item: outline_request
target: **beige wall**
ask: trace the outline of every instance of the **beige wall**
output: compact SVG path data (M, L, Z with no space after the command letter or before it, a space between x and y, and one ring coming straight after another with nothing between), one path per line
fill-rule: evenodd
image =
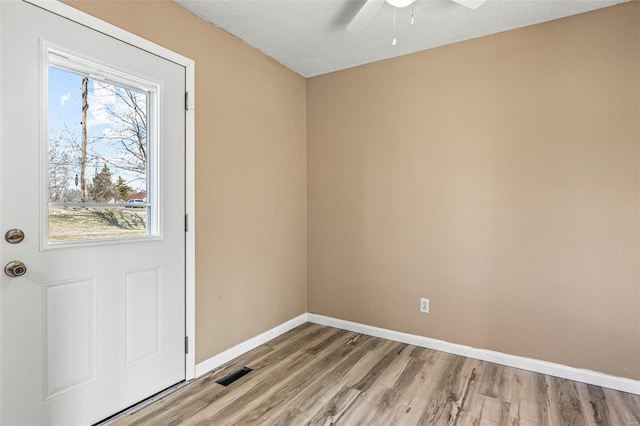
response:
M632 3L314 78L307 81L232 37L170 2L164 1L68 1L71 5L196 60L197 344L197 363L305 311L308 296L309 311L454 342L640 379L640 170L638 166L640 135L640 4ZM418 297L430 297L432 313L418 313Z
M196 363L201 361L306 311L306 163L305 80L237 39L169 1L68 1L72 6L191 58L196 61L196 212L197 216L196 255Z
M307 86L308 236L308 307L311 312L468 345L640 379L640 199L639 195L640 93L640 3L632 3L308 79ZM431 314L419 313L419 297L431 298Z

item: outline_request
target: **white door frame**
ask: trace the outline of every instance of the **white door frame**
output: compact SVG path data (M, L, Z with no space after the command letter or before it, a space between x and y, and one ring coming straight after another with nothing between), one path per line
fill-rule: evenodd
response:
M188 352L185 356L185 379L189 380L195 378L195 62L188 58L90 15L71 7L56 0L23 0L36 6L129 44L185 67L186 87L188 94L188 103L185 114L185 212L188 216L186 224L188 231L185 236L185 305L185 332L188 339Z

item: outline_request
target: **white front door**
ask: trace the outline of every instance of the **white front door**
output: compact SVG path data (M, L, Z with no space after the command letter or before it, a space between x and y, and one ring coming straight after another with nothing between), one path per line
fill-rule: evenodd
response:
M20 0L1 0L0 211L0 424L92 424L185 379L185 192L184 188L185 114L184 108L185 68ZM15 261L25 263L25 275L17 262L5 274L5 265Z

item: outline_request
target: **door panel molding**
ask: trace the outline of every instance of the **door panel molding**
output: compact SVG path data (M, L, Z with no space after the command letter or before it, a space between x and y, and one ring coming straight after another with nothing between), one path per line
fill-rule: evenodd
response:
M43 287L43 310L44 314L43 335L45 352L43 369L44 373L44 400L47 400L95 381L96 375L96 281L95 277L90 277L47 283ZM74 353L72 359L61 354Z

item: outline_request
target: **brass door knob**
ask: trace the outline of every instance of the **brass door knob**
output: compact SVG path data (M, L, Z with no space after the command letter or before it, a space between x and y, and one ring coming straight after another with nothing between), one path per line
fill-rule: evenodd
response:
M5 233L5 239L8 243L13 244L17 244L23 241L25 236L23 231L19 229L11 229Z
M7 276L14 277L18 277L24 275L27 271L26 265L20 261L12 261L7 264L4 269Z

